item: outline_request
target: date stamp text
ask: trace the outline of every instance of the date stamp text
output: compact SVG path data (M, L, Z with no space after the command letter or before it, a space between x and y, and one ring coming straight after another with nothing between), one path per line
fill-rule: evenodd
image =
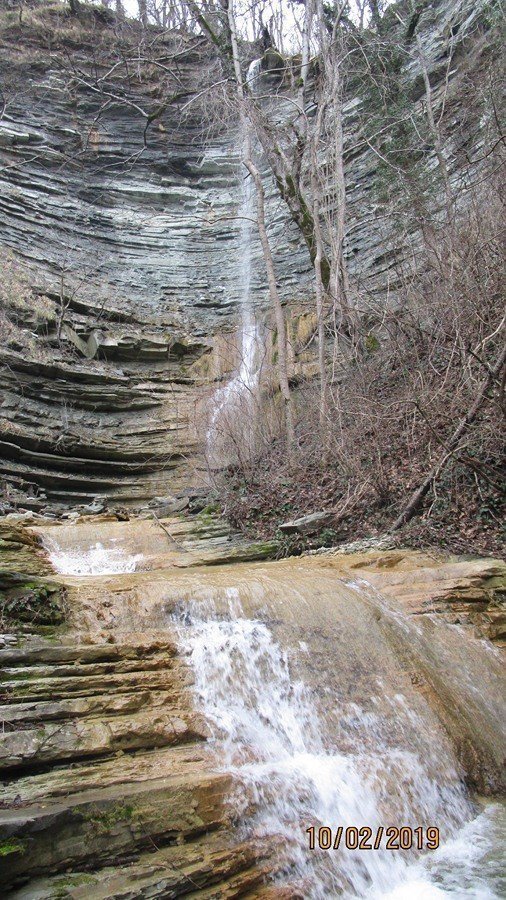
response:
M344 848L351 850L378 850L382 848L389 850L409 850L413 848L420 850L434 850L438 848L440 839L439 829L434 826L422 827L396 826L378 826L373 829L369 826L355 827L338 826L334 828L327 826L322 826L318 828L311 826L307 830L309 850L337 850Z

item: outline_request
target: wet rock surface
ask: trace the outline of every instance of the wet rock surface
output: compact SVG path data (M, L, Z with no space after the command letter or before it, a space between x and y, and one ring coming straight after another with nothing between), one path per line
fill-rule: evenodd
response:
M114 579L92 579L93 613L82 615L80 579L71 579L67 623L52 631L50 641L39 617L34 617L20 632L16 619L4 636L2 650L0 767L4 784L0 814L1 882L4 891L19 885L13 895L32 897L78 896L95 897L136 896L174 896L203 889L241 893L261 884L267 871L271 871L273 847L257 842L242 843L231 836L226 800L231 777L218 771L203 742L210 731L193 706L190 690L192 675L167 626L145 632L133 629L104 630L104 610L114 615L110 592L114 592ZM4 573L16 580L18 564L25 572L51 570L34 533L18 523L4 525L0 557ZM76 542L86 545L86 536L94 529L97 538L115 526L117 539L126 539L125 524L105 520L81 526L83 532ZM159 552L166 550L167 538L154 523L140 520L139 529L154 529L145 539L149 545L160 532ZM158 563L172 566L181 554L177 551ZM73 629L71 607L77 613L81 630ZM57 589L67 580L56 575ZM38 598L43 610L48 600ZM29 879L30 886L18 887Z
M173 547L155 521L120 522L101 516L69 525L6 524L4 544L0 548L3 570L15 575L18 561L26 571L46 572L49 566L36 539L59 532L66 549L89 546L90 537L152 552L149 570L77 577L53 573L52 580L66 591L66 622L49 635L35 622L5 634L2 651L0 766L4 781L0 818L1 876L4 891L21 898L199 896L291 896L288 888L267 885L269 877L283 865L283 847L274 840L240 839L233 827L232 776L219 767L219 748L208 743L209 725L195 707L192 691L193 677L174 616L183 602L227 597L231 586L242 599L245 614L270 620L277 634L296 644L298 634L310 643L312 676L327 672L328 689L347 690L367 703L376 656L364 657L359 678L354 664L334 655L352 623L357 649L372 625L395 652L401 661L402 678L431 703L453 739L470 783L482 791L496 791L502 740L495 711L497 668L495 656L484 669L474 625L483 633L504 587L505 566L496 561L439 559L400 550L314 556L266 564L202 567L205 560L219 563L230 558L223 546L213 544L212 529L193 537L193 550ZM408 634L397 623L395 609L405 610L424 627ZM440 618L461 624L452 646L434 623ZM362 620L354 619L353 584L360 582ZM484 705L478 703L467 680L479 677ZM440 666L450 650L455 669ZM300 597L304 597L304 625L301 621Z
M401 550L357 552L358 548L351 554L345 555L339 565L398 603L412 615L440 615L451 624L476 627L477 633L503 646L505 642L506 610L506 564L500 560L449 558L443 554L437 555L414 551L407 553ZM324 557L341 556L343 551L336 554L330 551Z

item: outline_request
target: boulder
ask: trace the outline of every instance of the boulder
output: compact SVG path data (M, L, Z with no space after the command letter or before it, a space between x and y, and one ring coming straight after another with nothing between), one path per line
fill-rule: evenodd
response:
M332 524L335 519L335 515L333 511L322 511L312 513L290 521L283 523L279 526L279 530L287 534L294 534L311 535Z
M265 52L261 60L261 68L263 72L274 74L282 73L285 67L285 61L282 55L274 48L270 47Z

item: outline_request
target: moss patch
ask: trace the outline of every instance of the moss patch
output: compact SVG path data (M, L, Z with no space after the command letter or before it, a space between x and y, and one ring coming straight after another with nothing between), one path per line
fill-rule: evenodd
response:
M33 626L55 626L64 623L64 591L62 587L47 580L17 572L7 571L0 568L0 617L3 622L15 626L25 624Z
M27 843L16 838L10 838L0 842L0 857L7 857L14 854L25 854L27 847Z
M81 813L83 820L89 822L96 831L100 833L106 833L112 830L116 824L132 821L134 814L134 809L133 805L120 803L106 810L101 810L97 808L93 808L85 812Z

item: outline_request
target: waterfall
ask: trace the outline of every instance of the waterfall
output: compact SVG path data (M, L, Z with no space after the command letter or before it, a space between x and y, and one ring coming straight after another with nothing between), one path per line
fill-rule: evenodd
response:
M348 685L342 684L342 696L333 698L340 722L341 738L337 740L316 708L314 691L292 672L289 657L265 622L245 616L236 590L228 588L228 613L218 612L213 600L184 603L184 614L177 616L179 637L194 670L196 703L211 725L217 764L233 774L237 788L230 801L243 836L278 838L280 849L280 880L313 900L336 897L405 900L446 897L499 898L493 886L500 875L488 857L499 823L501 807L493 804L480 813L469 799L450 745L430 728L430 716L424 717L400 689L387 698L391 712L365 710L346 695ZM308 827L331 826L333 839L337 829L370 827L374 839L380 826L438 827L445 840L437 850L387 850L383 841L379 849L309 849ZM298 656L310 653L307 644L299 642Z
M261 75L261 58L255 59L249 64L246 75L245 83L251 93L255 94Z
M255 198L253 180L249 176L242 179L242 194L238 214L238 279L240 303L240 361L236 375L223 386L216 391L213 397L213 404L207 436L207 442L211 457L219 462L221 454L219 445L227 441L228 431L240 416L243 433L241 438L246 446L251 446L253 437L252 423L254 410L255 393L258 384L260 371L259 352L259 329L256 323L251 305L252 253L252 240L254 231L255 211Z
M55 538L45 538L43 543L52 564L57 572L61 574L75 576L104 575L134 572L143 558L143 554L131 554L121 547L115 545L114 540L107 546L97 541L87 546L76 548L61 547Z

